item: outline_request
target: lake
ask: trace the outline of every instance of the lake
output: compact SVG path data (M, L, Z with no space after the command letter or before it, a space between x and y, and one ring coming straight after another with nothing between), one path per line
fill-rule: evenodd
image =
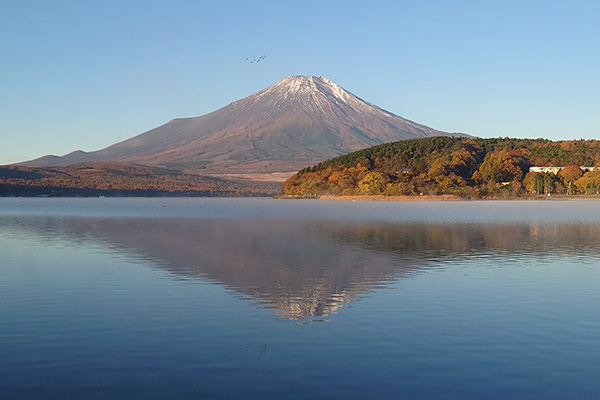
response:
M364 202L256 199L36 199L4 198L0 202L0 399L187 399L276 398L539 399L596 398L600 392L600 245L600 200L551 201Z

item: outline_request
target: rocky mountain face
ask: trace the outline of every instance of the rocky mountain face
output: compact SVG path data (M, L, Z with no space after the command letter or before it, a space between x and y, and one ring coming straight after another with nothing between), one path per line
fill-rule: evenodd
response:
M382 143L407 139L435 136L465 136L461 134L442 132L400 117L361 99L326 78L310 76L292 76L283 79L269 87L211 113L199 117L175 119L163 125L134 137L94 152L76 151L61 157L46 156L23 164L32 167L69 165L82 162L113 161L154 166L207 175L229 175L280 174L288 176L300 169L330 158Z

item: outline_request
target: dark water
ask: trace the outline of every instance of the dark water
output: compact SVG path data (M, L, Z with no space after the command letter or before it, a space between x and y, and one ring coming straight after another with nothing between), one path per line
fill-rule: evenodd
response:
M302 398L519 399L597 398L600 394L600 246L600 201L478 202L343 202L243 199L1 199L0 208L0 399Z

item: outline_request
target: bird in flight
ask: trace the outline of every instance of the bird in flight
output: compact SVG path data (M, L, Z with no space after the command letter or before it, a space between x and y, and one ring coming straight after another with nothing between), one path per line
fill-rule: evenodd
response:
M265 59L266 57L266 55L263 55L259 57L251 60L248 59L250 58L246 58L246 61L250 61L251 65L253 63L257 63Z

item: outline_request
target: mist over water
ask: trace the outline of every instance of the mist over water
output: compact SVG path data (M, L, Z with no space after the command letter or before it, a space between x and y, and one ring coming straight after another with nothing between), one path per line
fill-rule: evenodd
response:
M389 395L417 398L541 398L590 397L598 391L598 306L600 218L597 201L399 203L299 201L252 199L5 199L0 201L0 317L0 397L130 398L265 397L366 397Z

